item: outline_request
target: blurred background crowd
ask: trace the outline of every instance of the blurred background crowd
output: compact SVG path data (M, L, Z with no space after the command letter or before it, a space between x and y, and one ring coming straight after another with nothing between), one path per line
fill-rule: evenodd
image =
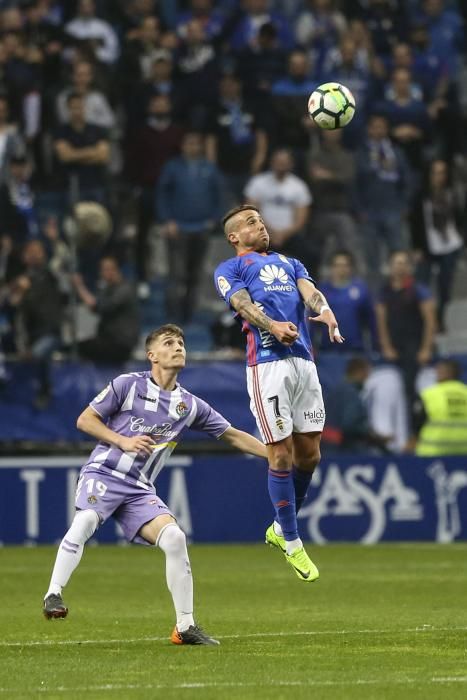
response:
M330 393L364 385L372 368L364 358L398 368L411 415L417 396L417 375L438 355L467 354L467 261L465 256L467 169L467 81L466 4L451 0L0 0L0 336L3 355L33 362L37 369L36 409L45 409L51 401L50 361L69 357L113 365L144 357L142 340L149 329L168 320L185 326L189 351L199 356L242 357L244 341L234 321L215 294L211 273L220 260L233 254L223 237L219 219L228 207L248 200L261 208L275 250L301 259L326 295L346 336L345 353L359 356L346 367L346 387L330 387ZM358 107L352 123L343 130L319 131L306 113L307 98L316 86L326 81L340 81L352 90ZM313 332L317 355L337 352L323 334ZM0 382L8 383L8 368L0 361ZM394 375L389 374L386 386L394 389Z

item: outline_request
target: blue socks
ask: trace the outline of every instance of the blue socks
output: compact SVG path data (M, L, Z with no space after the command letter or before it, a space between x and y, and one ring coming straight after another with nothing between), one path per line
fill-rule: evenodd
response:
M281 527L283 535L286 541L296 540L299 538L297 524L294 479L291 471L275 471L268 469L268 489L270 497L276 513L276 518Z
M300 470L293 466L292 473L295 495L295 499L296 513L298 513L302 506L305 500L308 488L310 484L313 473Z

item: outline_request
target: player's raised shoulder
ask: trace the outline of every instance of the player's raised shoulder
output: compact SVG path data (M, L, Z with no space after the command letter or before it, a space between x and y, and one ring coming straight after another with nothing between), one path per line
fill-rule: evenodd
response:
M133 372L123 373L115 377L112 381L116 382L116 381L120 382L131 381L131 379L148 377L147 376L151 375L149 371L140 371L138 372Z
M219 295L225 299L235 283L239 281L239 257L233 257L219 264L214 273L214 282Z
M143 371L141 372L137 372L123 373L112 379L109 386L120 400L126 393L128 393L133 385L140 379L145 379L150 376L150 372Z
M214 274L215 278L218 274L233 273L238 270L240 258L238 256L234 256L223 261L216 267Z

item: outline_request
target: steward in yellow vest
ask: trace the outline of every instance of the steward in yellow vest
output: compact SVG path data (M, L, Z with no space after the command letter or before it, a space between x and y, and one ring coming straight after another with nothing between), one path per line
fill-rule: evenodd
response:
M461 372L458 363L450 360L441 360L436 367L438 383L422 391L421 396L425 417L425 421L420 431L416 447L416 455L429 457L455 455L467 455L467 386L459 380Z

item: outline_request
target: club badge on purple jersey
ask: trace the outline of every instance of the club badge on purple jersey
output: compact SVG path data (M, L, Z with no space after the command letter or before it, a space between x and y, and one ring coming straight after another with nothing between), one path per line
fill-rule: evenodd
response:
M177 404L176 409L177 414L181 417L184 417L188 412L188 408L187 404L183 401L182 401Z

